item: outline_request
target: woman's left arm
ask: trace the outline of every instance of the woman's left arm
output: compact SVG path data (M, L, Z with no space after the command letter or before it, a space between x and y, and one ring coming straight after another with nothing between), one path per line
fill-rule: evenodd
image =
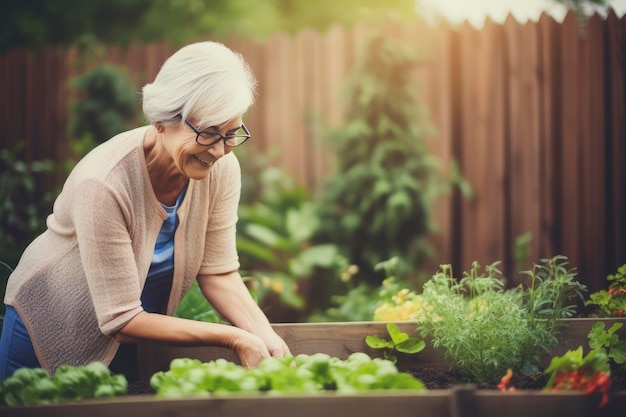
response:
M280 336L275 332L266 316L251 296L240 275L236 270L229 273L214 275L198 275L198 281L201 291L212 306L227 320L232 324L257 336L263 340L272 356L281 357L290 353L288 346Z

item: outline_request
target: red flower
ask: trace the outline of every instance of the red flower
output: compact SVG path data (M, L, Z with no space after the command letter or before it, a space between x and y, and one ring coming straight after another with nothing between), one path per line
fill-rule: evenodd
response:
M551 389L551 391L567 390L574 390L583 391L584 396L597 392L602 393L602 399L599 405L600 408L606 405L609 399L609 391L611 382L609 374L602 372L596 372L587 378L580 370L576 370L568 373L561 373L555 376L555 384Z
M501 391L516 391L516 387L511 387L507 388L507 386L510 382L511 379L513 375L512 369L509 368L506 373L501 379L500 383L497 385L497 389Z

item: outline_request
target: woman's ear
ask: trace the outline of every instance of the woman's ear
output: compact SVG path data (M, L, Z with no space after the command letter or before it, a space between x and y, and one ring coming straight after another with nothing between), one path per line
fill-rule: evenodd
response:
M163 133L164 129L164 127L162 123L161 122L157 122L155 125L155 128L158 133Z

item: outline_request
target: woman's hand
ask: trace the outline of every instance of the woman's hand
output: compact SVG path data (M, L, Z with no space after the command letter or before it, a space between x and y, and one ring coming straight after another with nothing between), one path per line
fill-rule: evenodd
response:
M258 332L257 335L262 339L266 346L271 356L278 357L283 357L291 354L288 346L283 339L270 328L263 332Z
M270 352L262 339L246 331L241 331L238 336L233 339L230 348L238 357L243 367L249 369L257 367L262 361L270 356Z

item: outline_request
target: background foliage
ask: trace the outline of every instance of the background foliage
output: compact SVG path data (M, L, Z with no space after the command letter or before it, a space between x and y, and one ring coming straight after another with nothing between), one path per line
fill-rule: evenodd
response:
M73 137L78 138L89 137L97 144L101 143L121 132L134 126L139 112L138 103L138 97L124 69L108 65L101 65L75 78L71 84L79 95L70 104L72 119L69 129Z
M377 20L383 15L393 11L399 16L410 17L415 15L415 2L411 0L321 0L311 1L289 0L83 0L28 0L3 2L0 6L0 51L19 47L36 48L48 45L68 47L88 38L106 43L127 44L138 41L143 42L163 40L179 45L196 38L221 38L233 35L262 38L279 31L293 33L303 27L324 30L333 24L350 25L360 21Z
M382 29L372 33L360 46L353 69L347 80L345 97L346 107L345 122L330 131L328 137L337 161L336 173L330 176L321 198L322 229L319 234L319 240L336 242L352 262L356 264L365 276L378 283L383 279L374 272L374 266L383 260L396 256L400 258L399 271L416 270L428 255L428 247L424 238L436 229L432 216L433 205L439 197L448 191L449 184L438 160L427 149L427 139L432 133L432 128L423 108L415 105L415 87L414 72L419 62L414 49L403 43L406 36L395 36L388 30ZM397 24L393 29L398 30L403 26Z

